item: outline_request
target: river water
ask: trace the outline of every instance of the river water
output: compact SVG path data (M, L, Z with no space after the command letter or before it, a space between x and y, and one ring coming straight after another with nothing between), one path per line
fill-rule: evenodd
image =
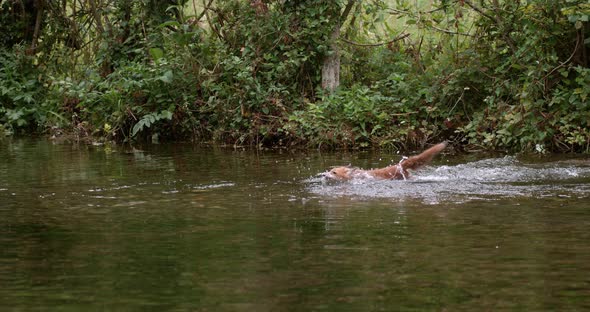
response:
M520 157L497 155L440 156L429 166L414 173L409 181L353 181L341 183L326 181L317 175L331 166L351 164L367 168L384 166L399 160L400 155L372 152L330 152L252 151L178 144L144 146L140 148L67 144L41 140L7 140L0 141L0 303L3 311L132 311L136 310L175 311L489 311L501 310L552 311L590 310L590 157L582 155Z

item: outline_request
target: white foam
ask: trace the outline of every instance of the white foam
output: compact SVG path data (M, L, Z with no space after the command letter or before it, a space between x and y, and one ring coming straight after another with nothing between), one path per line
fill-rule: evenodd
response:
M411 179L407 181L393 180L378 180L361 177L344 182L328 181L323 177L310 178L305 181L310 192L320 196L337 197L376 198L387 198L393 200L420 199L427 203L437 203L441 201L454 201L461 202L469 200L530 196L581 196L585 197L590 195L590 167L569 165L559 163L529 164L520 163L515 157L487 159L469 163L452 166L428 167L414 173Z

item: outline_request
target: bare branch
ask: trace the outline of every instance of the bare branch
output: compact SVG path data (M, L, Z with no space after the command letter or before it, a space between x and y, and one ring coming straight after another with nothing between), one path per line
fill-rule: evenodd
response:
M576 43L576 45L572 53L569 58L565 61L561 63L550 71L549 73L542 78L542 80L544 80L550 76L556 71L561 68L566 66L573 58L577 52L581 41L584 39L582 38L577 38Z
M406 11L393 8L389 8L389 13L393 15L394 14L410 14L413 12L409 11ZM443 8L441 7L426 11L418 11L419 14L430 14L443 10Z
M209 4L206 4L205 0L202 1L205 8L204 11L206 18L207 16L207 21L212 31L217 35L219 39L224 40L224 38L217 26L213 24L209 15L210 5L212 1L210 0Z
M35 25L30 52L32 55L36 52L38 40L40 35L41 23L44 11L44 0L37 0L36 2L37 10L37 14L36 18Z
M349 0L343 12L340 17L340 21L342 24L344 20L345 21L353 7L356 0Z
M477 36L467 33L465 33L457 32L445 29L440 28L433 25L430 25L430 27L440 32L441 32L452 35L459 35L471 37L475 37Z
M465 4L466 4L474 10L483 16L491 20L496 24L499 25L500 23L500 22L497 18L493 16L488 14L482 9L473 4L470 0L463 0Z
M462 1L478 13L494 22L499 29L503 26L503 22L499 17L495 17L487 13L482 9L472 3L471 0L462 0ZM502 36L512 51L512 53L516 53L517 50L514 42L510 36L510 34L506 32L502 32ZM494 1L494 5L498 5L498 1ZM496 6L496 9L499 10L499 6Z
M102 23L102 19L99 12L98 11L97 6L95 0L88 0L96 25L97 28L100 33L104 33L104 28Z
M398 36L390 41L381 43L367 44L365 44L354 42L344 38L341 38L339 39L349 44L365 47L376 47L390 44L397 41L401 40L411 35L407 33Z
M211 4L212 4L213 0L209 0L209 4L208 2L204 7L203 12L197 17L196 21L199 22L203 16L205 16L207 12L208 11ZM196 7L195 9L195 14L196 12ZM194 5L194 2L193 3Z

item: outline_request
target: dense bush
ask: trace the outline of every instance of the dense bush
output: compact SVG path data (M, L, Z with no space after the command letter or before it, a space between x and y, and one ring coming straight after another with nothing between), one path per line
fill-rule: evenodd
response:
M589 31L588 17L590 13L590 5L581 1L537 1L524 5L517 1L506 3L495 12L499 14L494 18L482 17L477 20L478 31L490 35L473 43L474 57L486 62L479 67L480 74L486 78L476 87L484 96L481 107L475 109L469 123L460 129L469 143L504 149L527 150L588 150L588 146L587 99L585 95L590 87L587 77L588 65L587 51L588 40L582 36ZM477 60L471 60L466 64L478 64Z
M12 2L2 2L1 19L0 30L6 34L0 46L0 124L9 132L31 132L72 133L79 137L111 139L123 141L192 139L238 144L339 147L407 148L449 138L459 144L495 149L554 151L590 151L588 92L590 88L589 60L590 6L584 1L439 1L434 8L407 1L298 1L256 0L205 1L206 7L196 7L194 1L121 1L100 2L60 0L43 6L32 5L15 12ZM341 86L333 92L322 90L322 66L333 55L340 56ZM32 16L43 16L41 24L30 23ZM332 38L339 25L341 42Z
M0 104L0 124L10 133L14 133L18 131L35 131L39 128L49 126L56 121L55 118L60 116L55 113L55 107L50 107L43 102L45 95L41 73L38 68L32 65L31 57L25 55L23 47L17 45L10 50L0 48Z

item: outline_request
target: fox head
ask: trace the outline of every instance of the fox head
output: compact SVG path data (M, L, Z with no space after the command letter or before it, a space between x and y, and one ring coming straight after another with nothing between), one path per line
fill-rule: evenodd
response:
M329 179L342 181L351 179L351 171L354 169L348 166L341 166L339 167L335 167L328 171L324 173L323 172L323 176Z

